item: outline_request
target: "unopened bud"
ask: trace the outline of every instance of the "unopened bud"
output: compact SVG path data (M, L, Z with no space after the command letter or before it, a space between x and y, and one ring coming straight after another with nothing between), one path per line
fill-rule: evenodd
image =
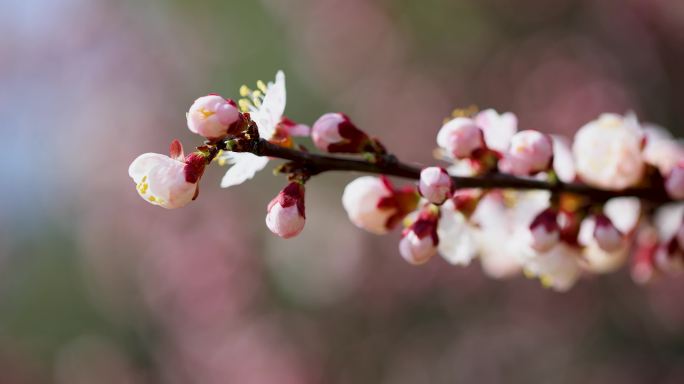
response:
M614 252L624 245L624 235L618 230L607 216L603 214L599 214L595 216L595 226L593 234L598 246L606 252Z
M298 182L290 182L269 204L266 219L266 225L273 233L283 238L290 238L296 236L303 230L305 223L305 215L304 198L305 190L303 185Z
M384 234L397 225L405 216L416 208L419 198L414 188L410 187L401 189L395 189L388 179L384 176L380 178L371 176L365 176L356 179L347 185L343 193L342 202L351 222L358 227L375 234Z
M186 115L187 122L189 130L206 138L212 140L220 139L230 134L237 134L242 122L242 117L235 103L231 100L227 100L220 96L216 95L206 95L195 100Z
M527 176L546 171L551 167L553 159L553 142L550 136L534 130L526 130L516 133L511 139L510 147L499 164L501 171L518 176Z
M351 153L374 152L380 152L382 147L378 142L368 137L368 135L356 127L347 116L341 113L327 113L320 117L314 124L311 130L311 134L313 141L317 148L323 151L334 153Z
M472 119L463 117L457 117L444 124L437 135L437 144L446 151L448 155L456 159L464 159L473 156L476 151L485 147L484 135L482 130Z
M549 207L537 215L533 220L529 227L531 240L530 246L535 250L542 253L549 251L559 242L560 236L560 230L558 222L557 212Z
M409 227L404 230L399 245L399 250L402 257L411 264L416 265L420 265L425 263L437 253L437 248L439 241L437 233L437 226L439 218L439 210L437 207L428 205L420 213L418 219Z
M443 204L450 195L452 190L452 181L450 176L443 168L437 167L428 167L421 170L419 185L419 191L421 195L431 203L439 205Z

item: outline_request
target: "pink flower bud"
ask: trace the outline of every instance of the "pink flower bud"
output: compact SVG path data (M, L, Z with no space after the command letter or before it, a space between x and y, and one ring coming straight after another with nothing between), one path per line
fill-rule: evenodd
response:
M672 238L657 248L654 255L654 262L660 271L670 274L678 274L684 271L684 254L679 247L678 242L676 238Z
M550 136L537 131L529 130L517 132L511 139L510 147L499 164L500 169L504 172L519 176L526 176L533 175L539 172L547 171L551 167L553 159L553 142Z
M399 244L399 250L402 257L411 264L416 265L420 265L425 263L437 253L437 247L439 243L437 232L437 226L439 218L439 209L433 206L426 206L421 212L418 219L409 227L402 232L402 237Z
M603 214L595 215L595 225L593 233L595 240L600 248L607 252L612 252L616 251L624 245L624 235L618 230L607 216Z
M557 212L549 207L537 215L533 220L529 227L531 240L530 246L535 250L542 253L549 251L559 242L560 236L560 230L558 222Z
M291 182L268 204L268 212L265 220L267 226L271 232L285 239L293 237L297 235L303 230L305 223L304 195L305 191L304 186L298 182Z
M183 150L180 144L176 139L171 146L172 157L154 153L146 153L137 157L129 166L129 176L134 180L139 195L149 203L169 209L178 208L184 206L197 197L198 189L198 183L204 171L206 160L202 154L193 153L182 159Z
M452 191L452 181L448 173L443 168L437 167L428 167L421 170L419 185L419 191L421 195L431 203L439 205L443 204L450 195Z
M231 100L227 100L217 95L212 94L198 98L191 106L186 116L188 127L192 132L211 140L219 139L231 134L236 134L240 128L242 120L241 115L235 103Z
M317 148L323 151L334 153L348 153L377 152L379 143L369 138L367 134L357 128L350 120L347 116L341 113L328 113L321 116L314 124L311 130L312 139Z
M472 119L461 117L457 117L444 124L437 135L437 144L446 151L449 156L458 159L464 159L473 156L476 151L485 147L484 135L482 130Z
M672 169L670 173L667 177L665 181L665 188L670 197L674 199L684 199L684 160L682 160Z
M342 196L342 202L351 222L358 227L376 234L382 234L386 233L395 226L409 213L414 210L417 205L419 197L414 188L410 187L396 190L385 176L380 178L369 176L365 176L356 179L347 185Z

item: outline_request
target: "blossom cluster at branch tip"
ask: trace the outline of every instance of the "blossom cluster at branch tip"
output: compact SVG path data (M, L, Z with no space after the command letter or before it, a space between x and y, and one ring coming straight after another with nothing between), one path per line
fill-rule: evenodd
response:
M273 82L257 82L255 87L241 86L237 102L212 93L195 99L186 115L187 128L207 140L186 156L178 139L171 143L169 156L147 152L134 159L128 170L140 197L149 203L169 209L183 207L197 198L205 167L213 162L229 166L221 181L221 187L235 186L254 177L275 156L289 160L276 171L288 175L289 182L268 205L265 224L272 233L286 239L300 235L305 225L305 183L310 177L329 170L363 170L381 175L357 177L344 188L341 202L352 224L374 234L385 234L404 223L397 253L412 266L427 263L438 254L451 265L467 265L478 258L486 274L497 279L521 274L540 280L543 286L559 291L569 290L582 276L612 272L629 263L633 280L642 284L661 276L684 272L684 201L684 145L660 127L639 121L634 114L604 114L580 127L572 140L529 129L519 130L518 119L514 113L471 108L454 112L436 131L436 158L444 163L417 168L400 162L379 141L359 128L343 113L324 113L310 127L285 116L286 94L285 75L279 70ZM419 181L396 187L387 175L415 177ZM337 156L311 154L303 144L308 142L321 152L346 154ZM511 186L542 185L544 190L517 190ZM307 137L310 141L297 142L297 137Z

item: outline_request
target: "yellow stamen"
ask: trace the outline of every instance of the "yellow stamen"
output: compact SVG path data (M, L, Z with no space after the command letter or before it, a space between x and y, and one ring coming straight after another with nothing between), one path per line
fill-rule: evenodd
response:
M240 99L238 102L241 112L249 112L249 108L251 104L249 100L245 99Z
M255 90L253 91L252 92L252 99L256 101L256 100L261 98L263 97L263 93L259 90Z
M540 281L542 285L546 288L550 288L553 284L553 280L551 276L547 275L543 275L540 277Z
M205 108L200 108L199 112L201 113L204 119L206 119L210 117L216 113Z
M257 88L263 92L264 93L266 93L267 89L267 87L265 83L263 81L259 80L258 80L256 84L257 84Z
M242 85L239 90L239 92L240 96L245 97L247 97L251 92L250 87L249 89L246 85Z

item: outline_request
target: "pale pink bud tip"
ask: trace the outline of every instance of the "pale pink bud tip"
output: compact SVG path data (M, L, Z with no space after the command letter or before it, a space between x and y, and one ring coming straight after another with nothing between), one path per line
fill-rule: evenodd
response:
M437 232L437 226L439 218L439 210L429 206L422 210L418 219L408 228L403 231L399 246L399 250L402 257L411 264L416 265L420 265L425 263L437 253L437 247L439 243Z
M193 103L186 115L189 130L206 138L211 140L223 138L229 134L236 134L239 129L242 118L240 113L235 104L232 100L227 100L220 96L216 95L208 95L199 98Z
M603 214L599 214L595 218L594 238L600 248L607 252L612 252L618 250L624 243L624 235L618 230L607 216Z
M476 151L485 147L484 135L482 130L472 119L461 117L457 117L444 124L437 135L437 144L446 151L449 156L458 159L470 158Z
M546 171L551 167L553 159L553 142L550 136L537 131L530 130L526 130L516 133L511 139L510 147L499 165L501 170L504 172L519 176L524 176L533 175L540 172Z
M375 151L373 143L366 134L355 126L346 115L339 113L327 113L322 116L316 121L311 129L311 133L313 141L317 148L323 151L335 153L350 153L371 152Z
M452 181L445 169L438 167L429 167L423 169L420 174L419 189L420 194L431 203L439 205L443 204L450 195L452 191Z
M380 177L365 176L356 179L346 186L342 198L342 202L351 222L358 227L375 234L384 234L394 227L410 212L416 208L419 198L414 188L395 189L386 177Z
M535 250L543 253L550 250L559 242L560 236L560 229L558 223L557 212L550 208L543 211L535 217L529 227L531 238L530 246Z
M267 226L271 232L283 238L290 238L296 236L303 230L305 223L304 192L304 187L301 183L295 182L291 182L268 204L268 212L265 220Z
M672 169L670 173L667 177L665 181L665 188L669 196L674 199L684 199L684 161L680 161L677 166Z

